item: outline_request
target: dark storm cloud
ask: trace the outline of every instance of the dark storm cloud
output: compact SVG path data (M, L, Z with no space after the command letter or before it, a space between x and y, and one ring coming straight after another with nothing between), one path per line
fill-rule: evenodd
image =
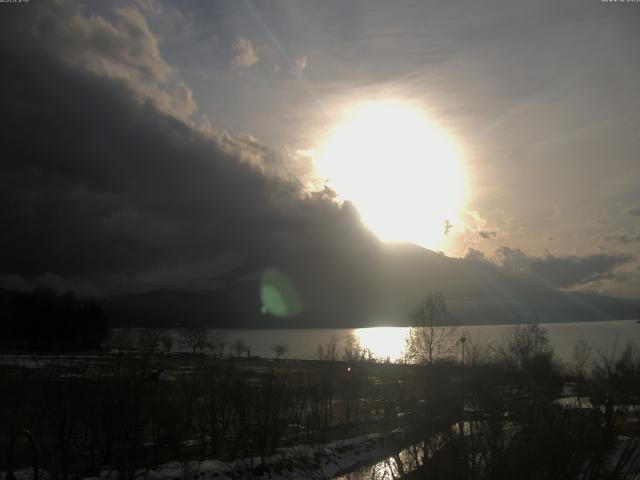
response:
M503 246L496 251L496 261L506 271L530 275L553 287L562 288L567 288L605 279L613 278L615 269L631 261L632 256L621 254L596 254L581 256L574 255L562 256L556 256L549 254L540 257L530 256L520 250Z
M273 171L277 162L267 148L257 149L254 142L200 131L183 120L181 111L164 102L162 86L168 72L135 11L120 13L121 30L130 33L129 51L121 58L109 40L113 27L95 19L79 16L77 10L27 4L25 8L4 9L0 24L0 55L3 67L0 76L0 142L3 160L0 166L0 223L4 227L0 243L0 273L12 276L14 283L50 272L60 285L64 278L95 278L106 275L119 275L130 280L133 275L178 265L198 264L232 252L245 261L254 261L256 270L275 262L292 264L306 257L325 259L319 268L341 274L345 281L352 281L362 273L343 259L351 258L356 245L375 244L349 205L337 207L328 191L307 196L297 182L266 174L253 156L260 154ZM65 28L84 31L89 47L81 52L82 44L68 45ZM64 15L77 15L72 23Z
M197 110L190 88L175 78L173 69L162 57L159 47L159 41L150 29L144 14L134 5L110 8L104 16L86 13L83 3L73 1L69 2L44 2L9 13L19 22L29 22L29 38L24 40L37 42L39 48L48 52L69 66L85 70L107 78L122 80L126 83L134 96L141 100L152 102L159 110L184 118Z
M625 245L640 242L640 235L632 235L624 233L626 234L612 235L606 236L603 238L607 241L612 243L625 244Z
M288 161L250 135L230 135L201 117L190 89L162 56L157 41L141 12L132 7L116 10L104 16L84 14L78 3L33 3L4 6L0 18L0 205L0 288L27 290L38 284L91 296L156 289L223 290L244 305L258 298L255 286L263 270L273 266L286 275L300 292L307 313L315 311L315 325L343 316L345 326L371 320L370 310L378 306L378 318L403 319L426 291L437 290L463 305L469 297L501 306L512 297L520 304L532 303L524 293L534 290L555 298L558 294L528 278L537 276L550 286L572 286L609 276L628 258L614 255L532 257L518 250L502 249L502 269L473 249L465 259L451 259L416 246L382 245L364 228L351 204L337 205L334 193L328 190L310 194L293 178ZM233 97L212 78L207 84L233 106ZM503 272L508 269L526 274L517 282ZM213 122L227 126L225 115L210 113ZM485 309L488 318L512 318ZM260 105L247 100L253 113L261 110ZM493 238L483 222L480 235ZM164 310L160 301L150 318ZM213 297L203 296L209 306Z
M472 248L468 248L467 252L464 257L465 259L470 261L487 263L488 261L482 251Z

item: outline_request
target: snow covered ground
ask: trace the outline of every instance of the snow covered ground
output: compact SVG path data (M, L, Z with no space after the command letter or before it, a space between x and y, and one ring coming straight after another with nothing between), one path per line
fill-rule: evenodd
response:
M357 468L386 458L394 452L385 447L385 443L401 435L401 431L393 431L386 438L379 434L368 434L330 443L314 445L302 445L278 449L276 454L265 458L263 465L259 457L240 459L230 462L224 462L216 460L173 462L166 463L151 469L139 469L134 476L142 480L172 480L177 479L200 480L218 480L248 478L267 479L330 479ZM84 477L85 480L114 480L121 477L120 471L105 469L97 477ZM33 472L30 466L13 472L17 480L33 480ZM50 474L40 471L40 478L49 479ZM5 478L5 471L0 476Z

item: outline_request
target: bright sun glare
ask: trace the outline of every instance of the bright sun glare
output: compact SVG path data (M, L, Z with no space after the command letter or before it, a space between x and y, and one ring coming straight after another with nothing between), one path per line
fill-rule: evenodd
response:
M331 130L314 158L318 172L336 192L341 200L350 200L359 211L363 222L381 239L387 241L408 241L430 248L439 247L444 239L447 222L455 225L464 202L465 190L461 156L454 142L421 110L401 101L389 100L361 103L349 109L342 120Z

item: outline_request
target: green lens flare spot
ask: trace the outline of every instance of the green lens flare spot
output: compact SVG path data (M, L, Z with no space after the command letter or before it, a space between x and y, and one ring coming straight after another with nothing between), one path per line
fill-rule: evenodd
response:
M262 276L260 286L260 295L262 306L261 311L265 314L269 314L278 317L289 317L297 314L302 311L302 305L297 290L292 282L282 273L276 269L270 268L265 271Z

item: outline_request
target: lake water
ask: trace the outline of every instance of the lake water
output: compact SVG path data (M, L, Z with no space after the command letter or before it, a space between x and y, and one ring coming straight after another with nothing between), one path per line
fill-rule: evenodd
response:
M317 359L318 346L326 346L333 338L337 340L338 357L342 355L346 339L351 336L358 340L362 348L367 348L375 358L395 360L403 358L409 327L373 327L352 329L255 329L233 330L210 330L209 339L222 339L228 354L232 353L232 345L239 340L247 346L252 356L271 358L275 356L273 348L276 344L286 346L285 357L299 359ZM614 349L622 349L629 341L640 343L640 324L633 320L614 321L541 324L546 330L550 341L559 359L565 361L570 361L574 345L579 341L584 340L592 347L594 352L610 353ZM463 335L469 339L482 344L497 343L507 338L513 331L514 325L485 325L483 326L459 326L455 334L456 339ZM105 343L115 346L123 337L128 337L130 344L135 344L135 338L141 330L114 330ZM183 343L180 331L170 330L166 333L173 337L173 351L190 351Z

